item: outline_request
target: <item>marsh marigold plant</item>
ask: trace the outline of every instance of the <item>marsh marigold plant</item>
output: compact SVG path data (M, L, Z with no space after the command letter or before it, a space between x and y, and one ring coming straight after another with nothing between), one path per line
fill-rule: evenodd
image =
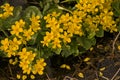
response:
M28 80L28 78L35 79L35 75L37 74L42 75L44 74L44 70L46 65L45 58L49 58L49 56L51 56L55 54L61 55L66 57L70 55L74 55L77 56L89 49L94 45L96 44L96 37L103 37L104 35L104 31L111 32L109 33L118 32L119 30L117 26L119 25L117 24L114 12L115 11L112 6L113 0L75 0L76 2L73 7L71 5L70 10L69 10L63 7L57 5L53 5L56 6L54 10L51 9L47 11L45 11L46 9L43 10L43 12L38 8L34 6L29 6L28 8L24 9L20 7L14 7L12 6L8 3L3 4L0 8L0 35L1 33L0 37L0 54L4 54L4 56L10 58L9 63L15 65L17 64L21 69L23 74L21 74L17 73L16 77L18 78L16 79ZM63 65L62 68L65 68L69 70L71 69L69 65Z

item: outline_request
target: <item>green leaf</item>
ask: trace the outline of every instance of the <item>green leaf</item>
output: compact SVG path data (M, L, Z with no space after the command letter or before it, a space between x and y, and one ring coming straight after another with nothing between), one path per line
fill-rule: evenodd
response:
M31 40L29 41L28 42L29 45L34 45L36 42L37 37L38 33L34 34L32 37L31 35Z
M70 45L70 52L73 54L79 54L79 51L78 46L76 41L73 41ZM75 40L75 39L74 38L74 40Z
M114 14L117 18L118 17L120 16L120 0L114 0L112 3L112 7L114 10Z
M67 57L71 55L72 54L70 50L70 46L66 45L64 45L63 48L62 52L61 50L61 55L65 57Z
M53 55L54 52L50 50L52 49L45 47L44 49L40 49L44 52L42 54L44 55L41 55L41 57L46 58L48 58Z
M96 36L99 37L103 37L104 35L104 31L100 25L99 31L96 32Z
M67 57L71 55L71 54L70 50L62 50L61 54L63 57Z
M13 15L15 17L19 17L21 14L22 10L22 6L18 6L14 8Z
M48 3L44 6L43 10L43 14L45 14L45 13L50 7L50 3Z
M120 22L119 25L117 27L118 31L120 31Z
M42 15L40 11L37 7L33 6L30 6L26 8L23 15L23 18L26 20L30 18L31 18L32 15L38 16L37 15L41 17L42 17Z
M95 32L90 32L88 36L88 39L90 39L94 37L95 36Z
M55 53L59 55L61 53L62 49L61 48L57 48L59 49L54 50Z
M95 38L89 39L85 37L78 37L77 40L81 46L87 50L93 45L95 45L96 41Z
M40 32L39 30L37 33L36 41L35 41L38 45L40 42L41 41L42 41L44 36L40 33Z

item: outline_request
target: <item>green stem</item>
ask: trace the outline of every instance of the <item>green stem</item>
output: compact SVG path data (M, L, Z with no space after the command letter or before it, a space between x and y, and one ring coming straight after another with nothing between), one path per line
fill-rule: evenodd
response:
M59 2L61 3L65 3L75 1L77 0L66 0L64 1Z
M64 10L72 14L72 11L69 10L65 8L58 5L57 4L58 9Z

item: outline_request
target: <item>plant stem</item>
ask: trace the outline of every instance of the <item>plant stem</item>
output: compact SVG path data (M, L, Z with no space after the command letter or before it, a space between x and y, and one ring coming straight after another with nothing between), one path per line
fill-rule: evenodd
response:
M72 11L69 10L65 8L58 5L57 4L58 9L60 9L68 12L72 14Z

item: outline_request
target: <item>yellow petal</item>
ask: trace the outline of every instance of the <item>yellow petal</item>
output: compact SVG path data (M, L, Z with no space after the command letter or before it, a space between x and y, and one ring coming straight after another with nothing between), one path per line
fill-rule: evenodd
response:
M61 68L65 68L66 66L66 64L63 64L59 67Z
M90 51L93 51L93 47L92 48L91 46Z
M78 72L78 75L80 78L84 78L84 74L80 72L79 74Z
M71 70L70 66L68 65L66 65L66 69Z
M87 56L84 60L84 62L86 62L90 60L89 56L88 58Z
M105 67L103 67L99 69L101 70L99 71L104 71L105 69Z
M99 76L103 76L103 73L101 72L99 72Z

